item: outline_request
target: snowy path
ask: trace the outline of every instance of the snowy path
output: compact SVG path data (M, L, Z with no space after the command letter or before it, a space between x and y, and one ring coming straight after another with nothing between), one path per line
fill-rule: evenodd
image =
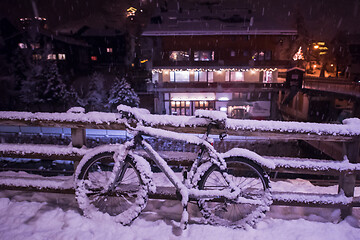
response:
M177 227L181 212L179 201L150 201L148 206L138 219L129 227L106 221L100 222L85 218L79 212L73 195L23 192L11 191L0 191L0 239L87 239L119 239L123 240L148 239L166 240L171 239L245 239L249 240L262 239L280 240L303 239L330 240L334 239L358 240L360 235L359 219L352 217L338 224L332 223L337 221L339 216L339 210L292 207L273 207L265 219L258 224L256 229L232 229L220 226L211 226L194 223L194 217L187 231L181 232ZM195 205L190 209L192 216L197 215Z

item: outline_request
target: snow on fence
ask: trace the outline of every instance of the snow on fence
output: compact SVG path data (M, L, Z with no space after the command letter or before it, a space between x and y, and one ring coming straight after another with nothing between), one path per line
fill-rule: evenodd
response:
M312 203L318 206L329 205L337 205L341 206L343 217L351 214L351 206L360 206L358 198L354 198L354 191L356 183L356 177L360 170L360 164L358 164L360 131L360 119L346 119L343 124L327 124L292 122L247 120L226 119L225 128L229 135L244 136L253 136L268 139L296 139L314 141L342 143L344 152L342 161L335 161L273 158L276 167L275 171L301 172L303 171L317 173L323 171L334 172L339 175L339 194L331 196L321 194L315 195L278 193L274 195L274 202L281 204L307 204ZM40 113L18 112L0 112L0 125L9 126L31 126L71 128L72 146L41 145L27 144L0 144L0 154L7 157L40 158L70 160L78 162L85 153L86 129L100 129L123 130L125 121L119 113L103 113L97 112L81 113ZM146 113L146 111L138 111L136 117L146 125L178 132L191 133L204 133L208 122L205 118L182 116L156 115ZM169 159L169 164L182 165L188 165L192 163L184 160ZM17 187L15 181L0 179L0 185ZM165 193L159 193L155 198L164 197L173 198ZM32 187L28 178L26 187ZM225 130L218 130L219 134ZM32 188L39 186L35 184Z

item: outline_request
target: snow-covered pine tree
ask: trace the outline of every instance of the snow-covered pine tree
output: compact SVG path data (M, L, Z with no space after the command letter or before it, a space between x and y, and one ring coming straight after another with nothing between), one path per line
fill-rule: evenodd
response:
M42 77L43 69L42 64L33 62L26 57L25 59L26 55L19 55L24 57L23 61L19 60L15 66L19 68L14 72L16 81L19 86L19 102L23 103L18 105L20 110L24 110L31 111L33 107L40 103L40 96L41 86L43 85L43 81Z
M63 111L74 105L79 106L79 100L77 95L73 88L67 86L64 82L63 77L59 74L57 65L55 61L50 60L45 63L43 67L42 79L42 83L40 87L40 97L39 101L51 106L52 106L52 110L59 110Z
M89 111L103 111L105 108L105 104L106 94L104 88L104 81L105 81L104 77L101 73L95 72L90 78L90 80L87 94L86 95L84 100L85 108Z
M111 112L116 111L116 107L120 104L128 105L129 106L134 107L138 107L140 101L138 96L135 92L131 87L129 83L124 79L126 78L118 79L120 78L115 78L115 82L114 86L110 89L109 94L108 103L107 105Z
M76 93L71 86L67 86L63 80L63 76L59 73L56 61L50 60L46 58L48 52L45 51L45 53L41 54L41 59L34 61L27 60L14 62L20 67L17 72L13 73L20 83L20 100L23 105L20 110L37 111L45 110L48 111L64 111L70 107L68 106L79 105L79 99Z

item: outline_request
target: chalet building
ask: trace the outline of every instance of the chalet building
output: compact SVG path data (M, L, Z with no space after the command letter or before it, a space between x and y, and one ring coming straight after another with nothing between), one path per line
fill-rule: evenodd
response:
M237 2L209 2L205 4L201 2L182 1L177 3L168 3L161 5L142 35L142 61L152 73L152 82L155 86L151 89L155 94L155 112L179 115L193 115L196 109L205 109L225 111L229 117L240 118L273 119L276 113L276 101L279 88L283 85L286 69L292 65L292 56L296 51L295 40L297 36L297 31L289 26L268 22L262 18L261 14L244 7Z

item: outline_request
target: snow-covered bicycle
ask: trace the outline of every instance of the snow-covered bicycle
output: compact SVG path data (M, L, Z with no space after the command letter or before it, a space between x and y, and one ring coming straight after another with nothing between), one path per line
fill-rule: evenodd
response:
M253 225L264 215L272 202L268 176L262 167L273 168L273 164L255 153L245 149L236 148L221 154L216 151L209 136L211 129L216 128L223 128L226 123L226 114L216 111L197 110L195 115L207 120L208 126L203 137L170 131L146 126L141 119L147 118L144 110L121 105L118 108L121 117L126 120L126 128L134 136L131 140L119 145L105 145L97 147L87 153L78 165L75 175L77 201L85 216L97 219L111 218L124 225L130 224L146 206L149 192L156 193L156 187L152 180L152 172L149 162L137 153L139 148L143 149L174 186L178 197L183 207L181 226L185 229L189 218L187 208L189 201L196 201L207 223L224 225L234 227L243 227L247 225ZM200 146L198 154L191 167L184 172L182 181L162 158L143 137L148 136L182 141Z

